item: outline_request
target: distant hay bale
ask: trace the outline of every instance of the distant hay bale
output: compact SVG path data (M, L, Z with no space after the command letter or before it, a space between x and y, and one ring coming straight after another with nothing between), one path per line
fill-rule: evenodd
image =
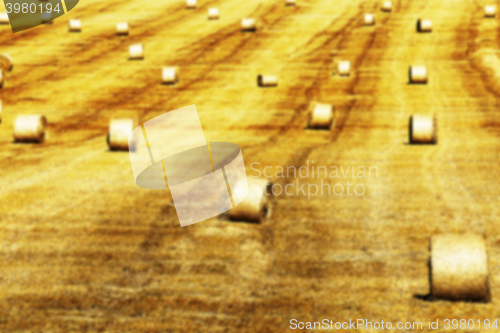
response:
M411 115L409 123L409 142L412 144L436 144L438 140L437 133L437 120L435 116Z
M219 18L219 9L217 8L209 8L208 11L208 19L211 20L218 20Z
M76 19L72 19L74 20L69 20L69 32L81 32L81 21Z
M387 12L391 12L392 10L392 2L390 1L384 1L382 6L381 9L383 11Z
M248 180L244 179L239 182L233 187L231 189L233 196L239 191L246 192L246 185L241 182L247 182L248 189L248 193L245 199L237 205L227 212L230 220L254 222L259 223L270 216L270 207L269 196L272 194L271 189L272 184L270 183L268 179L256 179L248 178Z
M134 130L134 119L113 119L110 121L109 128L107 138L107 142L110 150L129 150L129 137L130 133Z
M294 0L285 0L285 6L294 6L296 5L296 1Z
M129 46L129 59L133 60L137 60L144 59L144 49L142 45L143 44L134 44Z
M432 21L428 19L418 19L417 22L417 31L423 33L428 33L432 32Z
M21 142L42 143L45 138L45 129L47 122L45 116L41 115L21 115L16 118L14 125L14 134L13 132L15 142Z
M0 68L4 70L5 71L12 71L13 67L13 60L11 56L9 54L3 53L4 54L0 54Z
M186 0L186 9L196 9L197 7L197 0Z
M8 14L5 11L4 13L0 13L0 24L5 25L11 24L10 23L10 22Z
M5 77L4 70L2 69L0 69L0 88L3 88L5 85Z
M428 82L428 78L426 66L410 66L409 71L409 82L412 83L426 84Z
M171 84L169 85L177 84L179 80L179 72L178 67L166 67L162 68L162 83L165 84Z
M52 24L53 22L53 18L52 13L47 12L43 12L42 14L41 12L41 19L42 23L48 23Z
M257 80L258 86L263 87L270 87L277 86L278 84L278 80L277 76L269 75L258 75Z
M496 6L492 5L486 5L485 8L484 17L490 18L494 18L496 15Z
M121 22L123 23L118 23L116 26L116 34L119 35L129 35L129 26L128 22Z
M350 61L339 61L338 63L338 67L337 69L338 75L343 76L349 76L350 74Z
M440 234L432 237L431 242L431 293L433 298L457 301L489 301L490 295L488 276L488 261L485 241L482 236L474 234Z
M241 30L244 31L256 31L256 20L252 18L246 18L241 21Z
M373 14L369 13L365 13L364 16L364 25L369 26L371 26L375 24L375 16Z
M308 114L308 127L315 129L329 129L333 126L334 122L334 108L331 104L312 102L309 107Z

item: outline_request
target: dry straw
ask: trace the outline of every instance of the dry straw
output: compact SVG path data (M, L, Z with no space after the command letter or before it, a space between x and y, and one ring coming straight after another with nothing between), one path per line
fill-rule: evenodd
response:
M308 127L316 129L329 129L333 126L334 122L334 107L330 104L314 102L310 104L308 112Z
M294 0L285 0L285 6L294 6L296 5L296 1Z
M21 115L16 118L14 125L14 134L13 132L15 142L21 142L42 143L45 138L45 129L47 121L44 115Z
M411 144L436 144L438 140L437 133L437 119L433 116L414 115L410 117L409 126L409 140Z
M4 54L0 54L0 68L5 71L12 71L13 67L13 60L11 56L9 54L3 53Z
M443 299L455 301L489 301L490 295L488 276L488 264L485 240L481 235L469 234L442 234L433 236L431 240L431 292L434 299Z
M107 138L107 142L110 150L129 150L129 137L130 133L134 130L134 119L112 119L109 125L109 129Z
M272 185L267 179L256 179L248 178L250 179L245 179L237 183L231 190L234 196L236 192L240 191L245 192L245 184L240 182L248 182L248 194L244 200L233 208L227 212L231 220L254 222L261 222L270 216L270 205L269 196L272 194L270 189Z

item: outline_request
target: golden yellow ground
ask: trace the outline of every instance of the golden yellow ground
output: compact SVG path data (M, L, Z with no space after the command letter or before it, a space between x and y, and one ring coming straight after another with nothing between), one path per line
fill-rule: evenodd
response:
M28 332L290 332L289 319L303 321L365 319L376 321L423 321L449 318L500 319L500 249L499 166L500 130L498 104L500 71L498 19L483 19L485 1L453 0L395 0L393 13L380 12L381 0L297 0L297 7L285 7L283 0L200 1L197 11L186 10L184 1L83 0L73 11L50 24L13 35L8 25L0 29L0 51L11 54L16 64L0 94L3 105L3 120L0 126L0 331ZM378 166L379 178L350 179L367 187L364 196L275 196L271 218L263 224L234 223L220 217L181 229L168 191L143 190L134 184L127 152L109 152L105 141L109 118L136 115L141 123L156 115L195 103L208 141L229 141L240 145L250 176L250 164L300 166L308 162L326 166ZM467 231L485 234L488 247L492 301L488 304L423 300L429 292L428 269L429 237L437 233ZM28 113L44 113L49 121L47 142L40 145L12 143L14 117ZM437 114L440 142L435 146L408 146L408 118L414 113ZM307 105L314 99L337 106L336 127L329 133L305 130ZM429 72L428 85L407 85L408 65L425 64ZM180 66L180 86L172 87L160 85L162 66ZM348 79L332 75L334 60L349 59L354 73ZM258 89L255 78L260 74L277 74L280 80L278 88ZM257 17L260 27L256 33L240 33L238 24L243 17ZM145 47L145 61L128 61L128 45L141 42ZM416 34L415 25L418 17L431 18L435 30L430 34ZM123 20L132 24L130 37L115 37L115 25ZM67 33L67 22L71 18L82 19L82 33ZM361 26L364 12L376 13L375 27ZM207 21L208 7L219 7L221 19ZM279 178L273 182L283 185L296 180ZM346 179L326 179L331 185Z

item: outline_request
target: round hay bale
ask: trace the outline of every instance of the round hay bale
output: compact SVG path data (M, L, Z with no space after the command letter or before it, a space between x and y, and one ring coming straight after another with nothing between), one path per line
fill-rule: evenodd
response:
M392 10L392 2L390 1L384 1L382 5L381 10L385 12L391 12Z
M4 70L5 71L12 71L13 67L13 60L11 56L9 54L3 53L4 54L0 54L0 68Z
M76 19L72 19L74 20L69 20L69 32L81 32L81 21Z
M241 21L241 30L244 31L256 31L256 20L252 18L246 18Z
M178 67L166 67L162 68L162 83L165 84L171 84L169 85L177 84L179 80L179 78L178 73L179 75Z
M263 87L270 87L277 86L278 84L278 80L277 76L267 75L258 75L257 80L258 86Z
M343 76L349 76L350 74L350 61L339 61L338 63L338 67L337 69L338 75Z
M308 115L308 128L323 129L329 129L333 126L334 122L334 107L330 104L314 102L310 104Z
M129 150L129 136L135 128L133 119L113 119L110 121L109 128L107 138L107 142L110 150Z
M5 25L11 24L10 23L10 22L8 14L5 11L4 13L0 13L0 24Z
M130 28L128 22L121 22L123 23L118 23L116 26L116 34L119 35L129 35Z
M239 191L246 191L246 186L240 182L248 182L248 193L245 199L240 203L228 211L228 215L231 220L242 221L255 222L259 223L270 216L270 204L269 197L271 194L270 188L272 185L268 179L255 179L247 178L237 183L231 190L232 194Z
M197 7L197 0L186 0L186 9L196 9Z
M486 5L485 8L484 17L490 18L494 18L496 15L496 6L492 5Z
M455 301L489 301L490 295L488 276L488 261L484 237L474 234L440 234L432 237L431 242L431 258L430 262L431 270L431 293L433 298L438 299L443 299Z
M143 44L134 44L129 46L129 59L133 60L137 60L144 59L144 49L142 45Z
M428 82L428 78L426 66L410 66L409 71L409 82L412 83L426 84Z
M409 122L409 142L412 144L436 144L438 140L437 133L437 120L434 116L412 115Z
M296 1L294 0L285 0L285 6L294 6L296 5Z
M42 14L41 12L41 19L42 23L46 23L53 24L53 20L52 13L47 12L43 12Z
M21 115L16 118L14 125L14 134L13 132L15 142L21 142L42 143L45 138L45 129L47 122L45 116L41 115Z
M428 33L432 32L432 21L428 19L418 19L417 22L417 31L423 33Z
M369 26L375 25L375 16L371 13L365 13L364 16L364 25Z
M218 20L219 18L219 9L217 8L209 8L208 11L208 19L211 20Z

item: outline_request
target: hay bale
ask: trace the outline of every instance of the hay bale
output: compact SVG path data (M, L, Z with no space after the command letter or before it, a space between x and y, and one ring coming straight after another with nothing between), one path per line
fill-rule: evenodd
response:
M494 18L496 15L496 6L492 5L486 5L485 8L484 17L489 18Z
M5 77L4 70L2 69L0 69L0 88L3 88L5 85Z
M129 46L129 59L132 60L139 60L144 59L144 49L142 45L143 44L134 44Z
M21 115L16 118L14 125L14 134L13 132L15 142L23 142L40 143L44 142L45 136L45 129L47 122L45 116L41 115Z
M186 0L186 9L196 9L197 7L197 0Z
M296 1L294 0L285 0L285 6L294 6L296 5Z
M5 25L11 24L10 23L10 22L8 14L5 11L4 13L0 13L0 24Z
M417 32L425 33L429 33L432 32L432 21L428 19L418 19L417 22Z
M171 84L169 85L177 84L179 80L179 75L178 77L179 72L178 67L164 67L162 70L162 83L165 84Z
M110 150L116 150L129 151L129 136L135 128L134 119L113 119L110 121L109 128L107 138L107 142Z
M371 13L365 13L364 16L364 25L366 26L370 26L375 25L375 16Z
M438 299L443 299L455 301L489 301L490 295L488 276L488 261L485 241L482 236L474 234L443 234L433 236L431 240L431 293L433 298Z
M277 86L278 84L278 80L277 76L267 75L258 75L257 80L258 86L263 87L268 87Z
M308 112L308 128L321 129L330 129L334 124L334 107L330 104L314 102L310 104Z
M391 12L392 10L392 2L390 1L384 1L382 5L381 10L385 12Z
M211 20L218 20L219 18L219 9L217 8L209 8L208 11L208 19Z
M244 31L256 31L256 20L252 18L246 18L241 21L241 30Z
M437 120L434 116L412 115L409 122L409 142L412 144L436 144L438 140L437 133Z
M119 35L129 35L129 32L130 30L128 22L121 22L123 23L118 23L116 26L116 34Z
M5 71L12 71L13 67L13 60L11 56L9 54L3 53L4 54L0 54L0 68Z
M244 193L248 187L248 193L245 199L240 203L228 211L228 215L231 220L254 222L258 222L259 223L270 216L270 205L269 196L272 194L270 188L272 185L268 179L256 179L248 178L240 181L230 189L233 197L239 195L236 193L240 191Z
M410 66L409 71L409 82L412 83L426 84L428 82L428 78L426 66Z
M76 19L72 19L74 20L69 20L69 32L81 32L81 21Z
M338 75L343 76L349 76L350 74L350 61L340 61L339 60L337 69Z

